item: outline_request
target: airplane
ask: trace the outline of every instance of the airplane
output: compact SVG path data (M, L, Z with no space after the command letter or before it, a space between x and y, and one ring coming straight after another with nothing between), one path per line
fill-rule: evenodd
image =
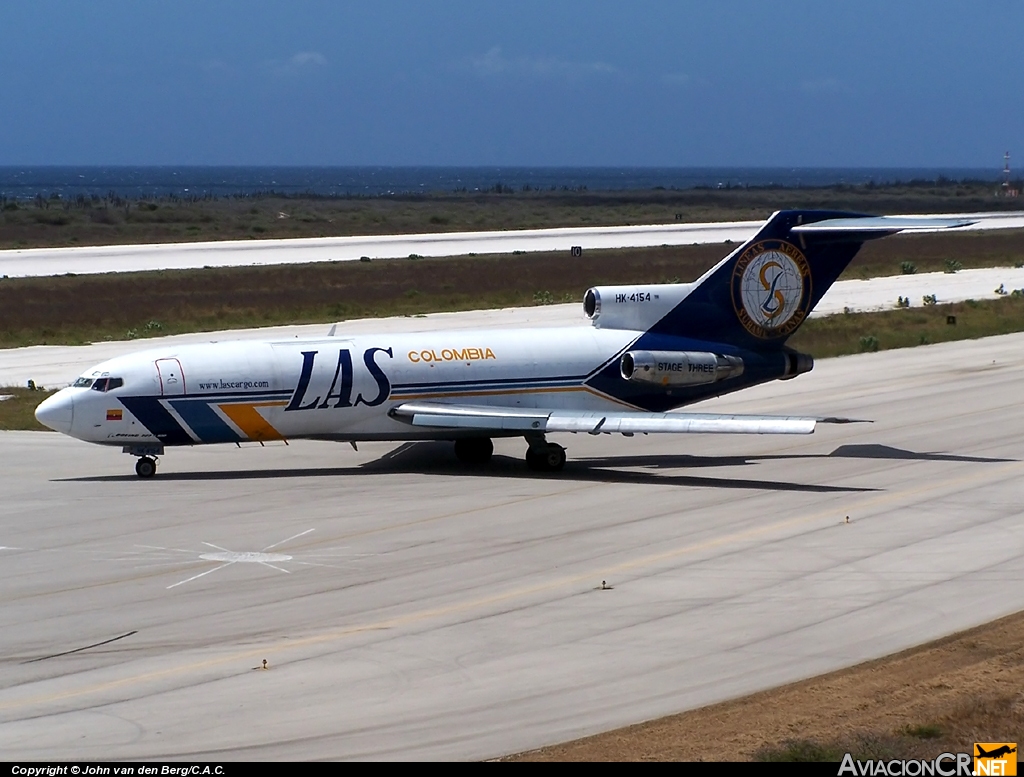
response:
M671 412L683 406L776 379L788 380L813 369L813 358L784 345L867 240L902 232L959 228L974 222L953 218L877 216L825 210L787 210L774 213L754 235L693 283L591 287L584 295L583 306L591 325L545 329L432 332L351 337L339 336L260 342L243 341L157 347L100 363L39 405L34 414L44 426L84 441L116 447L137 458L136 474L143 479L155 476L158 457L174 446L312 439L342 441L452 440L458 460L479 467L491 459L494 438L522 436L527 444L526 465L535 472L556 472L566 464L565 447L546 439L554 433L623 434L700 433L809 434L819 422L841 422L848 419Z
M1016 752L1017 748L1007 745L1003 745L990 752L985 751L980 745L976 743L975 746L977 750L976 758L990 758L997 759L1005 755L1011 754Z

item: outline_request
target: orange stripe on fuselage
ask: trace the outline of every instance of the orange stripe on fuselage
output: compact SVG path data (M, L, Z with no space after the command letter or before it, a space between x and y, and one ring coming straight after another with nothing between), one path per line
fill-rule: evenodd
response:
M281 440L285 438L258 412L257 407L271 407L284 406L288 403L282 401L247 404L222 404L218 406L228 417L250 440L257 441Z

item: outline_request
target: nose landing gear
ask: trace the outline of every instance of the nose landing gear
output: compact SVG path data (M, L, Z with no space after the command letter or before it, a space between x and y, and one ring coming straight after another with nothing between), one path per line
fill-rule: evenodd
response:
M125 445L122 449L123 453L138 457L135 468L135 471L138 477L147 479L152 477L156 474L157 464L157 457L164 454L164 447L161 445Z

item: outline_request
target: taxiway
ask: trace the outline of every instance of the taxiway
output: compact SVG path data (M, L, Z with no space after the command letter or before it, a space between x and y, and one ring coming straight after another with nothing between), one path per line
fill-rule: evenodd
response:
M810 373L703 404L713 411L838 415L874 420L871 424L821 427L810 437L698 436L565 436L570 462L559 476L530 474L521 460L522 440L498 440L492 468L466 472L444 443L406 446L296 443L289 446L171 450L154 481L137 480L128 457L48 433L0 433L0 585L5 594L0 616L0 750L8 760L196 758L237 759L478 759L531 748L729 698L887 654L1024 608L1024 424L1019 387L1024 379L1024 334L824 360Z

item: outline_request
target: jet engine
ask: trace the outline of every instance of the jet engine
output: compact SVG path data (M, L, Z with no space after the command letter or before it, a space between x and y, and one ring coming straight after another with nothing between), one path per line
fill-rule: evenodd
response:
M594 287L587 290L584 299L584 312L596 328L645 331L654 325L684 299L692 289L692 284L653 284L651 285Z
M665 386L684 386L708 384L741 375L744 368L742 358L705 352L630 351L622 355L620 362L620 374L627 381Z
M811 371L814 365L814 361L811 355L801 353L787 348L784 352L786 361L785 366L785 372L781 379L784 380L792 379L798 375Z

